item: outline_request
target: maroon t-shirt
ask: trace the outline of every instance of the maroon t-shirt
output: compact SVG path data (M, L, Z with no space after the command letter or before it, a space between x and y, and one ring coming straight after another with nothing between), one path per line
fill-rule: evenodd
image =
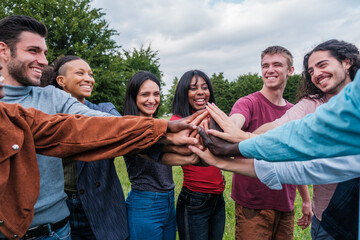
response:
M296 186L294 185L283 184L283 190L272 190L262 183L258 179L249 177L234 173L233 177L231 197L240 205L248 208L259 209L272 209L280 211L292 211L294 206L294 202L296 194ZM243 131L252 132L265 123L271 122L280 117L289 109L294 105L286 101L286 106L277 106L272 103L259 92L256 92L245 97L239 99L234 105L230 114L230 115L238 113L243 115L246 120L242 129Z

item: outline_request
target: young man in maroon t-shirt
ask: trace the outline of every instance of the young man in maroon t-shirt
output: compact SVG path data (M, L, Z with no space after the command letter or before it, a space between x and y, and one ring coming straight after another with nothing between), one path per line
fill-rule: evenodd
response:
M235 234L235 239L250 239L255 240L272 239L283 240L293 239L294 217L294 202L296 194L296 186L292 185L283 185L283 190L279 191L269 189L257 179L248 177L234 173L233 177L232 190L231 196L235 202L236 229ZM286 49L279 46L271 46L264 50L261 55L261 66L262 70L263 86L261 90L240 99L235 103L230 114L230 117L238 127L247 132L252 132L265 123L271 122L280 117L293 105L283 98L283 92L285 88L287 80L294 71L292 54ZM311 210L310 197L306 186L299 186L299 191L303 199L303 214L311 214Z

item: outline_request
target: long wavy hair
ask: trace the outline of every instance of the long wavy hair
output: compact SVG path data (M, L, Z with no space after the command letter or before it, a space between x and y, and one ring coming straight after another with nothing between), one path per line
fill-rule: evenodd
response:
M314 52L321 51L329 51L330 55L338 60L340 63L345 60L349 58L351 66L348 71L351 82L355 76L357 71L360 67L359 51L357 47L350 43L333 39L322 43L318 45L311 51L304 56L303 65L303 69L302 76L299 83L297 93L297 101L304 97L314 99L318 99L323 97L326 94L320 90L312 83L310 75L308 71L308 61L310 57Z

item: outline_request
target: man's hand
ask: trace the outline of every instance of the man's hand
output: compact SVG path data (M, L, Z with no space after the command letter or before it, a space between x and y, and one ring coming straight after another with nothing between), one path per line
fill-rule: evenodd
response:
M226 156L230 157L235 156L241 156L241 154L238 147L238 143L230 143L214 136L210 138L206 133L204 129L200 127L198 127L198 132L203 139L205 145L213 154L218 155ZM210 124L211 126L211 122L210 120Z
M221 110L214 104L210 102L207 106L207 110L208 110L211 116L216 122L218 124L219 128L213 129L209 129L208 133L217 137L225 140L230 142L237 143L247 139L257 135L255 135L242 131L239 127L235 125L231 119Z
M304 230L305 229L310 225L312 216L313 215L312 210L311 203L309 202L304 202L303 200L302 205L302 213L303 215L298 219L297 224L299 226Z

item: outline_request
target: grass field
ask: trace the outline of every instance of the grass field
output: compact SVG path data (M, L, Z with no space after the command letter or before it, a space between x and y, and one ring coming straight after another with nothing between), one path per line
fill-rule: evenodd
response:
M230 240L234 239L234 231L235 227L234 218L234 201L230 198L232 178L232 173L228 172L224 172L226 180L226 188L224 192L224 196L226 204L226 220L225 231L223 239L226 240ZM116 166L118 175L123 187L125 198L130 190L130 184L127 173L125 164L121 156L114 161ZM175 185L175 196L176 200L180 191L182 184L183 175L181 167L173 167L173 174ZM310 232L310 227L309 227L303 231L300 227L295 226L294 231L294 240L306 240L311 239ZM301 201L299 195L297 193L295 204L295 222L301 215ZM312 187L310 187L310 193L312 196Z

